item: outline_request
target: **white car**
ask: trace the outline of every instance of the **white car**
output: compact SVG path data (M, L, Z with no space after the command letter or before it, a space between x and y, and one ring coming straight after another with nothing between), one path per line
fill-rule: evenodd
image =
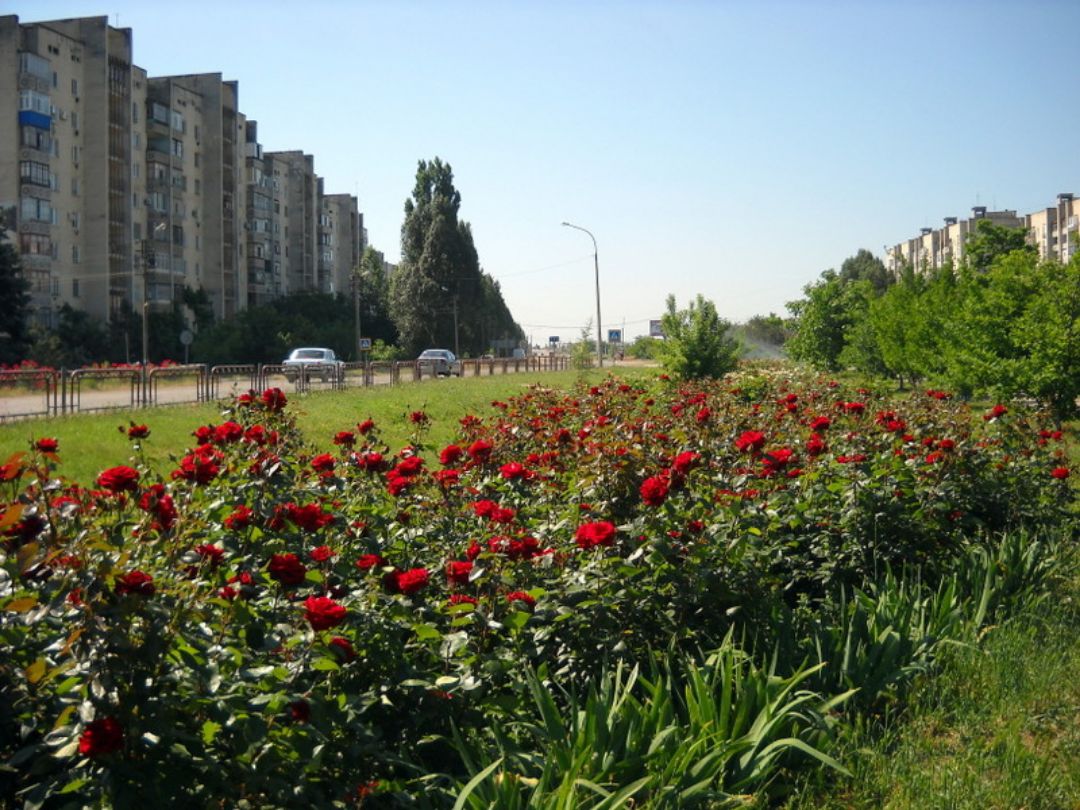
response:
M341 379L344 372L344 362L338 359L333 349L308 347L294 349L282 363L284 376L291 382L297 381L302 371L305 381L318 378L324 382Z
M417 360L422 369L430 368L432 373L441 376L462 376L462 364L450 350L442 349L430 349L422 351Z

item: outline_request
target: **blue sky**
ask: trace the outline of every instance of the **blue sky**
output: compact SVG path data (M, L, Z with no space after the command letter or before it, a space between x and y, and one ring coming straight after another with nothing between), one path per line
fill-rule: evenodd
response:
M154 75L216 71L239 81L241 106L268 149L300 149L312 153L328 192L358 195L372 244L396 260L404 201L412 189L417 160L438 156L451 164L484 269L500 281L507 304L534 342L574 338L595 314L592 244L585 234L559 226L564 219L592 230L598 242L603 326L643 334L671 292L681 305L701 292L731 321L783 310L809 281L863 247L876 252L977 204L1028 212L1051 204L1059 191L1080 192L1080 102L1076 56L1080 32L1080 2L1065 0L910 2L428 2L128 2L124 0L35 0L1 7L27 21L102 14L134 31L135 61Z

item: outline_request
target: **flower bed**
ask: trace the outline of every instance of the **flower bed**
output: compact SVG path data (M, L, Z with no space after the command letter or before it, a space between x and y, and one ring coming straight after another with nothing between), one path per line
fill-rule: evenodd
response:
M916 565L929 581L984 537L1019 528L1050 531L1065 524L1072 493L1061 434L1040 418L999 406L981 415L933 390L900 402L826 382L757 371L710 384L637 386L615 380L567 393L538 389L461 420L459 442L443 448L426 446L427 415L408 413L414 440L405 448L387 448L369 419L334 435L335 453L312 453L294 427L285 395L277 389L244 395L219 424L199 427L168 480L150 480L140 455L153 427L131 425L132 460L102 472L93 491L67 486L54 478L64 449L44 437L0 468L3 546L0 574L0 754L10 767L0 775L0 796L27 802L143 804L156 800L191 804L318 805L347 801L430 801L468 776L459 742L516 717L534 670L563 685L583 684L615 660L640 661L655 650L692 651L717 647L735 631L750 649L775 649L785 633L795 632L791 662L806 660L808 628L845 589L869 587L890 569Z

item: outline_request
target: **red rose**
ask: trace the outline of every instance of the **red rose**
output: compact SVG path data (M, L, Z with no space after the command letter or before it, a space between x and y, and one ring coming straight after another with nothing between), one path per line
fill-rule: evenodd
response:
M115 592L120 595L132 594L142 596L150 596L154 594L156 589L151 576L139 570L134 570L126 574L117 577L115 581Z
M983 419L986 421L990 421L995 420L1008 413L1007 407L1001 404L996 404L989 412L983 415Z
M201 544L195 548L196 553L205 561L210 563L214 567L220 565L224 558L224 550L220 547L209 544Z
M58 441L56 438L44 437L37 440L35 446L38 451L45 453L55 453L58 448Z
M244 437L244 427L233 421L226 421L214 429L214 434L213 441L218 444L225 444L237 442Z
M415 568L407 571L395 571L387 576L387 585L391 591L408 595L416 594L429 583L429 572L423 568Z
M1051 477L1058 480L1064 480L1068 478L1070 474L1068 467L1056 467L1051 472Z
M314 630L324 630L335 626L344 621L347 615L347 609L330 598L311 596L306 599L304 604L305 612L305 617Z
M265 390L261 396L261 401L266 408L271 411L279 411L283 409L287 403L287 398L280 388L274 387Z
M500 467L500 473L503 478L507 480L526 480L531 477L531 473L525 466L518 462L510 462Z
M329 453L325 453L314 456L310 463L313 470L321 474L329 474L334 470L335 464L335 459L333 455Z
M485 440L481 439L472 443L468 449L468 453L471 458L479 462L486 462L491 456L493 449L493 445Z
M469 561L452 561L447 564L446 576L449 583L457 585L467 585L469 581L469 576L473 568L473 563Z
M96 482L98 486L111 492L117 493L136 490L139 478L139 471L127 466L118 466L106 470L99 474Z
M413 424L422 425L426 424L429 420L429 419L426 413L422 411L413 411L410 415L410 420Z
M507 601L511 603L517 602L521 602L530 608L534 607L536 603L536 599L528 593L523 591L515 591L507 594Z
M289 553L273 554L268 564L268 570L271 577L285 586L296 586L304 581L307 569L295 554Z
M301 507L291 503L286 505L286 513L289 520L300 528L310 532L314 532L333 522L335 516L330 512L324 511L319 503L313 502Z
M375 428L375 422L369 418L357 425L357 430L361 435L365 435Z
M452 444L445 447L440 453L439 457L440 463L446 466L453 466L464 452L460 446Z
M335 445L347 447L352 447L355 442L355 436L352 431L340 431L334 436L333 441Z
M386 565L386 560L377 554L366 554L359 557L355 564L357 568L363 571L369 571L377 567L381 567Z
M764 446L766 439L763 433L756 431L744 431L735 441L736 448L741 452L758 452Z
M304 700L299 700L290 703L288 707L293 721L299 723L306 723L310 720L311 712L310 704Z
M235 531L239 531L251 525L254 515L253 511L248 507L244 505L239 505L234 508L232 513L224 519L224 525L229 529Z
M335 556L335 552L327 545L323 545L313 549L310 553L310 557L317 562L325 562Z
M599 546L612 546L616 532L614 524L608 521L582 523L577 529L575 537L578 546L584 550Z
M118 720L111 716L92 721L83 731L79 740L79 754L93 758L120 750L124 744L124 732Z
M660 506L666 499L669 489L669 484L665 477L659 476L655 476L647 479L641 484L639 491L643 501L650 506Z
M672 468L675 472L681 475L685 475L700 461L700 455L692 451L686 451L677 455L673 461Z
M334 652L345 662L355 659L356 655L355 650L349 640L339 636L335 636L329 641L329 645Z
M469 604L475 606L479 603L475 597L464 594L456 593L450 595L448 602L449 605Z

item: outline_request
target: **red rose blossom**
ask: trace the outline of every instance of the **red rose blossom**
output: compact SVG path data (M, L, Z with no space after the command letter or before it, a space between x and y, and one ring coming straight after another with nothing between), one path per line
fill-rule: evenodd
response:
M741 452L755 453L761 450L765 443L766 439L765 435L758 431L744 431L735 441L736 448Z
M35 446L38 451L45 453L55 453L58 448L58 441L56 438L44 437L36 441Z
M268 564L268 572L273 579L285 586L296 586L304 581L307 569L295 554L291 553L273 554Z
M150 434L150 430L146 424L131 424L127 430L127 435L129 439L142 439L147 438Z
M367 554L359 556L354 566L363 571L369 571L375 568L385 566L386 562L384 558L377 554Z
M1051 477L1058 480L1064 480L1068 478L1070 474L1070 470L1066 467L1055 467L1051 472Z
M669 483L664 477L658 476L654 476L647 479L641 484L639 492L643 501L650 506L659 506L663 504L667 497L669 489Z
M279 411L283 409L287 403L287 398L280 388L275 387L264 390L261 396L261 401L266 408L271 411Z
M305 617L313 629L317 631L331 628L343 622L347 615L347 609L329 597L311 596L306 599L304 603Z
M525 591L513 591L515 592L508 593L506 598L509 603L520 602L531 608L535 607L536 602L535 598Z
M423 589L429 583L429 572L424 568L414 568L407 571L393 571L387 577L387 585L391 591L407 595L412 595Z
M455 585L467 585L469 581L469 576L474 566L471 561L450 561L447 565L446 574L448 582Z
M118 466L106 470L99 474L96 480L98 486L113 493L128 492L134 492L137 488L139 477L139 471L127 466Z
M583 523L577 529L575 537L576 543L581 549L585 550L599 546L609 546L613 544L616 531L614 524L608 521L599 521L597 522Z
M143 596L152 596L156 590L152 577L141 570L134 570L115 578L115 592L119 595L129 594Z
M78 748L80 754L93 758L122 750L124 743L124 734L122 726L116 718L109 716L95 720L88 724L80 736Z

